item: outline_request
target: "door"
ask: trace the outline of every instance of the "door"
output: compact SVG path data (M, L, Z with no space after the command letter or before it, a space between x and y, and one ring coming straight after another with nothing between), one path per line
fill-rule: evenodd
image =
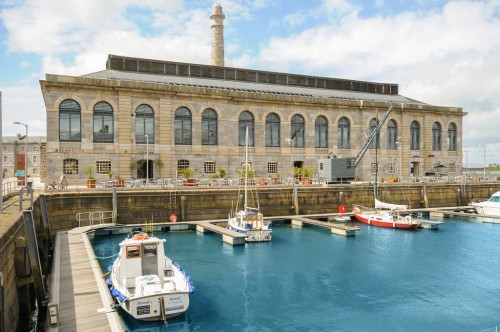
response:
M149 179L150 179L154 178L153 169L153 161L151 160L150 159L148 163L147 160L138 160L137 163L137 178L142 179L146 179L149 175ZM148 166L149 170L148 172L147 168Z
M146 244L142 243L142 275L158 275L158 264L157 245L153 243L154 244Z
M18 182L18 185L24 185L25 174L25 155L24 153L22 154L17 154L16 170L16 174ZM23 176L18 176L21 175Z

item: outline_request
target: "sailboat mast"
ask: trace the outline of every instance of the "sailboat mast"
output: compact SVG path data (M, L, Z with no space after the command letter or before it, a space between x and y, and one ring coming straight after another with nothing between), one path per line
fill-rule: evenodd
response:
M245 141L245 170L244 168L245 173L245 177L244 182L245 180L244 187L244 208L246 211L247 207L247 194L248 166L248 126L246 126Z
M378 199L378 156L379 132L376 128L377 132L375 135L375 175L374 194L374 198L377 199ZM378 129L378 113L377 111L377 127Z

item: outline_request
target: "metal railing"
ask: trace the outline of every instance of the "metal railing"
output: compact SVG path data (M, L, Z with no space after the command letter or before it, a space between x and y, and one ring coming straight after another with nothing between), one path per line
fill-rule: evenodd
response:
M86 226L89 226L106 223L112 223L114 216L113 211L95 211L91 212L86 212L78 213L76 216L76 220L78 221L79 227L81 227L83 222L89 224Z
M17 179L16 181L12 181L6 182L3 183L3 189L2 187L4 197L9 194L15 191L18 191L17 184Z

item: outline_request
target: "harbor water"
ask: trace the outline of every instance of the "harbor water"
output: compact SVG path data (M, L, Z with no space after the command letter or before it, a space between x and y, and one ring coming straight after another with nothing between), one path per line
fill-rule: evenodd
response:
M446 219L437 231L421 230L413 231L395 230L357 224L361 229L355 237L349 238L330 234L327 229L316 227L295 228L289 225L275 225L272 242L232 246L222 243L220 235L214 233L178 232L157 233L153 235L166 239L166 254L190 274L197 290L190 298L190 306L186 314L163 323L137 322L120 312L128 331L495 331L495 327L500 327L500 225L467 221L459 219ZM93 245L96 256L109 258L98 259L104 272L113 261L123 235L114 237L95 237Z

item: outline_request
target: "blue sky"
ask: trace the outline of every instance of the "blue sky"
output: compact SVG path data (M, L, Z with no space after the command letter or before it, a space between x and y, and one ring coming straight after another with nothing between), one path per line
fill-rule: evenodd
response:
M500 1L389 0L360 1L352 0L317 0L301 1L279 0L221 0L225 18L225 54L227 66L384 82L397 83L402 95L436 105L462 107L468 114L463 123L463 148L467 151L469 164L482 163L484 150L477 145L486 144L487 163L500 163L500 140L497 128L500 124ZM3 135L14 135L22 129L11 122L20 121L30 125L30 135L46 135L45 112L39 82L46 74L81 75L105 69L106 55L111 54L205 64L210 64L210 12L215 1L198 0L1 0L0 5L0 87L3 109Z

